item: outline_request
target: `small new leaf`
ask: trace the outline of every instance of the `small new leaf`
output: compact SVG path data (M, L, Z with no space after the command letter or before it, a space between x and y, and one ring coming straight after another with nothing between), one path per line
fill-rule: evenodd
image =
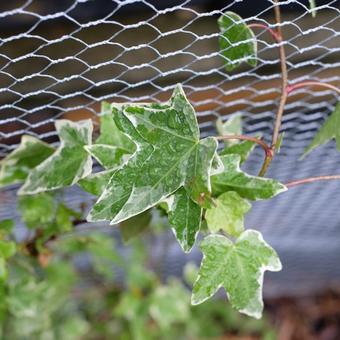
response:
M239 155L240 157L240 164L243 164L248 158L251 152L252 152L256 145L256 143L246 140L248 141L243 141L237 144L232 145L225 148L221 151L220 156L224 155L235 154Z
M207 222L209 230L214 233L219 232L217 231L222 230L229 234L229 235L237 237L244 231L244 215L251 209L251 204L246 200L241 197L235 192L230 191L223 194L214 200L215 205L208 209L205 214L205 218Z
M202 208L190 198L188 194L184 188L180 188L174 195L170 197L167 201L170 202L168 212L169 223L172 225L174 233L178 241L184 252L189 252L193 246L195 242L198 233L200 229L202 212Z
M47 158L53 154L54 148L36 138L30 136L24 135L21 140L20 146L2 160L0 162L1 167L0 172L0 187L23 181L25 180L30 170L37 166Z
M221 156L221 159L224 165L224 171L221 173L211 177L212 189L214 195L216 196L228 191L236 191L241 197L252 200L269 199L278 194L287 190L287 189L284 185L273 179L252 176L245 173L239 167L241 159L239 155L233 154Z
M59 148L47 159L31 171L24 184L19 191L19 195L35 194L41 192L49 190L53 190L75 184L82 178L90 174L92 169L92 160L84 148L85 145L90 145L92 136L92 120L87 120L76 122L65 120L58 120L55 125L61 142Z
M274 250L263 240L262 236L258 231L252 230L247 230L233 243L227 238L221 235L210 235L203 240L200 246L203 253L203 258L196 282L195 281L191 300L194 305L200 304L215 294L221 286L226 290L231 305L240 312L255 318L260 318L262 314L263 308L262 291L264 270L277 271L281 270L282 266L278 256Z
M218 118L216 122L216 127L218 134L222 136L225 135L241 135L242 133L242 115L238 114L231 116L226 122L223 122L221 118ZM236 140L228 140L224 141L225 145L231 145L239 143L239 140L235 139Z
M257 66L257 42L253 31L246 25L241 17L232 12L226 12L218 19L218 23L221 33L219 40L219 45L221 54L224 60L225 67L227 71L231 71L238 67L243 60L253 67Z
M92 209L88 217L89 221L111 220L111 224L115 224L134 216L156 205L178 189L179 187L184 186L192 199L203 206L208 205L211 188L210 179L212 161L217 149L217 141L211 137L201 140L199 138L199 130L194 110L186 98L182 88L178 86L169 102L164 105L136 105L130 104L118 105L114 114L115 122L119 129L131 138L137 144L137 150L126 163L115 171L103 193Z
M333 113L330 116L324 123L323 125L314 137L312 141L307 148L306 148L302 157L306 156L310 152L317 147L328 142L329 141L334 138L336 139L337 150L340 151L340 102L338 102Z

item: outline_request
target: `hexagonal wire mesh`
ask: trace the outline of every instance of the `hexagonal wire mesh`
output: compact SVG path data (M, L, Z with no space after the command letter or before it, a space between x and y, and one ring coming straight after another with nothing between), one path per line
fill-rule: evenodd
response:
M14 0L0 4L0 157L4 156L16 147L23 133L33 135L52 143L57 141L54 129L54 121L59 118L78 120L98 115L100 101L161 101L167 99L176 83L181 83L195 108L204 137L214 133L214 123L217 117L227 120L229 114L241 112L244 119L244 133L252 135L260 131L269 143L280 90L280 71L277 45L266 32L257 30L259 64L254 68L243 66L233 73L226 73L218 49L218 35L217 19L224 11L231 10L240 14L249 22L261 22L275 28L273 16L273 2L269 0L255 1L245 0L223 1L203 0L98 0L94 1L78 0L39 1L35 0ZM247 218L246 226L260 229L282 257L284 269L281 273L268 276L266 293L270 295L307 293L340 283L340 217L337 194L340 188L340 182L329 182L296 188L268 202L257 202ZM320 80L339 85L340 2L335 0L317 1L317 17L313 19L307 1L297 0L281 1L283 19L282 24L290 84L306 80ZM302 162L297 161L304 148L327 115L332 111L336 102L336 95L328 90L314 91L305 87L293 93L286 105L282 128L285 133L284 143L268 174L284 182L292 179L340 172L340 158L332 143L320 148ZM187 257L181 254L173 239L165 259L167 273L178 273ZM14 187L0 192L0 218L16 216ZM262 157L262 150L256 150L244 167L251 173L256 173ZM76 189L71 189L66 199L75 207L85 197ZM199 254L195 249L189 258L199 260ZM19 228L19 234L25 231Z

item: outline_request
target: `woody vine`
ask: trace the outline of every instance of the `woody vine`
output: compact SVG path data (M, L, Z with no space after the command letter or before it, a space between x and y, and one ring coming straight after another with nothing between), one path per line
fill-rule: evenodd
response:
M323 180L340 179L340 175L334 175L296 180L283 184L274 179L264 177L282 142L283 136L280 132L282 117L288 96L296 89L306 86L329 88L340 95L340 90L331 84L312 81L290 84L288 77L279 1L273 0L276 22L272 27L259 23L246 24L236 13L225 12L217 21L221 31L219 40L220 50L227 71L231 71L244 61L255 67L257 61L257 44L253 29L264 29L269 32L279 51L281 70L281 93L275 120L271 145L256 136L248 136L233 133L241 117L235 116L225 123L217 123L220 135L201 139L195 112L180 85L176 87L169 101L161 104L151 103L102 104L100 136L93 140L91 120L78 121L58 120L55 125L61 142L57 149L31 136L23 136L19 147L1 161L0 186L23 182L19 192L19 207L45 207L52 194L57 195L65 187L76 185L95 196L96 200L87 217L88 222L109 221L114 226L133 219L136 225L149 209L157 209L166 215L177 239L184 252L190 252L199 232L205 235L199 246L203 254L202 262L193 288L191 302L195 305L203 302L215 294L221 286L226 290L231 305L240 312L256 318L261 317L263 308L262 289L264 271L281 271L281 263L276 252L263 238L258 230L244 229L244 216L251 208L251 201L269 199L297 185ZM2 281L5 285L7 273L7 260L17 252L39 257L42 267L53 254L48 250L49 242L75 227L80 217L64 205L59 205L57 221L51 228L37 231L29 241L19 245L10 240L3 222L0 247ZM315 136L304 154L335 137L340 151L340 103ZM239 168L257 145L263 148L265 156L258 177L247 174ZM101 171L92 173L93 158L103 167ZM58 219L67 219L67 228L59 228ZM31 212L25 222L29 227ZM123 228L128 230L132 225L126 224ZM134 228L133 234L138 234Z

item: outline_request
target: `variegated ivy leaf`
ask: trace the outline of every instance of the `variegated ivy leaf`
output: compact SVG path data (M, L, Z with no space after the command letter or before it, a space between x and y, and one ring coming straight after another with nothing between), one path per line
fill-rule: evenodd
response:
M231 139L229 140L224 140L223 142L225 146L223 150L220 153L220 155L231 154L236 154L240 155L241 159L241 164L248 158L251 152L252 152L256 145L254 142L246 140L247 141L242 141L235 139ZM242 115L238 114L231 117L224 123L221 119L217 119L216 124L217 132L221 135L242 135Z
M196 282L194 284L192 296L192 304L196 305L203 302L215 294L221 286L226 290L230 302L235 309L244 314L257 318L261 317L263 308L262 291L264 270L277 271L281 270L282 266L278 256L274 250L263 240L262 236L258 231L252 230L246 230L234 243L227 238L221 235L210 235L203 240L200 246L203 253L203 258Z
M225 122L223 122L221 118L218 118L216 122L216 128L219 135L241 135L242 133L242 116L241 114L237 114L232 116ZM239 140L235 139L233 140L228 140L224 141L224 144L229 146L232 145L239 143Z
M119 166L123 161L129 157L129 153L125 150L114 146L101 144L94 144L92 145L85 146L86 151L93 157L106 169L111 169Z
M75 184L82 178L90 174L92 169L92 160L84 148L85 145L90 145L92 136L92 120L87 120L76 122L65 120L58 120L55 124L61 142L59 148L47 159L31 171L24 184L19 191L19 195L33 194L49 190L53 190Z
M0 187L8 185L15 183L24 181L31 169L35 167L42 162L47 158L54 152L54 148L34 137L26 135L21 137L21 142L18 148L13 151L2 160L0 162L1 169L0 170Z
M107 102L102 102L100 122L100 135L94 144L98 144L109 145L114 146L125 151L132 154L135 150L135 145L130 138L117 128L114 119L114 114L113 109L111 104Z
M126 163L115 171L102 195L92 209L88 217L88 221L111 220L111 224L118 223L142 212L154 206L176 191L179 187L184 186L192 199L204 206L208 205L210 193L210 178L212 161L216 153L217 141L211 137L201 140L199 138L199 130L194 110L186 98L182 89L179 85L175 90L169 102L165 105L137 105L129 104L116 106L115 122L120 130L129 136L137 145L137 150Z
M96 196L100 196L108 185L109 181L116 169L114 168L115 169L111 169L95 173L88 176L80 180L79 179L78 185L84 190Z
M220 152L220 156L232 154L236 154L240 156L240 164L244 163L248 158L251 152L252 152L256 145L257 144L251 141L242 141L242 142L229 146L225 148Z
M176 237L178 241L184 252L189 252L193 246L195 242L198 233L200 229L202 213L202 208L190 198L188 194L184 188L180 188L180 189L176 191L174 195L170 197L167 201L168 205L168 214L169 222L172 226Z
M246 25L241 17L232 12L226 12L218 19L218 23L221 33L219 40L219 44L220 52L224 60L225 67L227 71L231 71L238 67L243 60L253 67L257 65L257 42L253 31Z
M336 139L337 150L340 151L340 102L338 102L336 106L334 111L326 121L314 137L312 141L309 145L304 152L303 157L317 147L328 142L329 141L334 138Z
M268 199L278 194L287 190L287 189L284 185L273 179L271 179L253 176L247 174L240 169L240 156L235 154L226 155L220 157L224 165L224 170L222 173L212 176L211 179L213 194L218 195L228 191L236 191L240 196L251 200Z
M251 204L246 200L239 196L236 192L231 191L224 193L214 200L215 205L206 211L205 216L209 230L215 233L222 230L228 233L229 235L237 237L244 231L244 215L251 209Z

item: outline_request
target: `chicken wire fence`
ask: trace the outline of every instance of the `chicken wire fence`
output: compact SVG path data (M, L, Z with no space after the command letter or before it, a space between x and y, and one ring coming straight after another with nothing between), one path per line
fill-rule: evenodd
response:
M0 3L0 159L17 146L23 134L33 135L51 143L57 143L54 122L60 118L78 120L90 117L96 122L101 100L120 102L161 101L166 100L177 83L181 83L196 111L203 136L214 134L216 118L226 120L232 113L242 113L245 134L253 135L261 131L266 141L270 141L274 116L280 92L280 74L278 46L265 31L256 30L259 62L255 68L243 65L232 73L226 73L218 48L218 32L217 19L223 12L230 10L239 14L249 23L265 23L274 29L273 2L269 0L239 0L229 1L197 0L63 0L53 1L31 0L25 1L14 0ZM262 230L266 239L279 251L285 269L280 273L268 276L266 293L270 295L307 293L340 285L340 235L339 182L328 182L295 188L269 202L257 202L247 217L246 226ZM288 74L291 84L306 80L324 81L340 86L340 1L332 0L316 1L317 17L313 17L307 0L281 0L282 27L287 58ZM329 90L314 90L303 88L291 95L286 105L282 128L285 133L283 145L268 174L282 181L312 176L340 173L340 158L333 143L318 149L302 162L298 160L304 148L336 103L336 95ZM163 257L167 273L178 274L184 262L189 258L199 261L199 254L195 249L189 257L182 255L174 240L167 249L167 256ZM19 220L15 207L15 186L0 192L0 219L15 216ZM256 149L244 168L251 173L256 173L263 156L261 149ZM75 207L85 199L91 199L72 187L65 198ZM153 249L156 255L163 241L158 241ZM163 240L173 236L167 234L162 236Z

